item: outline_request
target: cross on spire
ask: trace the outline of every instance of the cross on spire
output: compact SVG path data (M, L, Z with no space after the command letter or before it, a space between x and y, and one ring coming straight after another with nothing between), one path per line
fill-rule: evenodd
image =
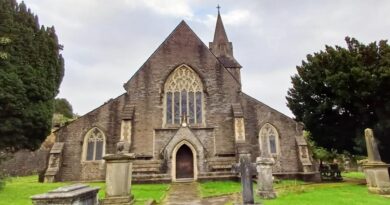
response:
M220 12L220 8L221 8L219 4L218 4L216 8L218 9L218 14Z

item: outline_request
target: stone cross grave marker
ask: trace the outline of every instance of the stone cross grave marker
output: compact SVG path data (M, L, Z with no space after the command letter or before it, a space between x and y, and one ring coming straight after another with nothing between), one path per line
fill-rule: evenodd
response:
M239 159L239 163L232 166L232 171L241 175L241 180L242 194L243 204L254 204L253 187L252 176L257 174L256 173L256 164L251 162L250 158L250 154L241 154Z

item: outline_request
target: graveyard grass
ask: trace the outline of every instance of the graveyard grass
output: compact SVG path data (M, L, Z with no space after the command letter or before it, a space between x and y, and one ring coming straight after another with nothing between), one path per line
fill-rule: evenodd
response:
M343 172L342 175L343 178L358 179L365 179L364 173L362 172Z
M362 173L356 173L352 172L343 174L346 181L341 183L307 183L295 180L283 180L275 184L274 186L278 194L278 198L274 200L263 200L256 198L256 202L261 202L265 205L283 205L287 204L302 205L331 205L335 204L340 205L364 205L369 204L382 205L386 205L390 204L390 198L385 198L380 196L367 193L367 187L362 183L364 181ZM61 186L67 185L71 183L37 183L37 176L29 176L25 177L18 177L12 178L7 182L5 187L0 192L0 205L7 205L11 204L20 205L24 205L31 204L30 196L37 194L43 193ZM152 198L159 202L163 200L169 188L169 184L134 184L132 192L135 196L136 200L136 204L145 204L146 201ZM239 182L229 181L217 181L215 182L203 182L199 183L199 189L202 197L209 197L225 195L241 192L241 187ZM92 186L96 186L100 187L99 198L103 198L105 186L103 182L97 183L88 183ZM256 183L253 188L256 189Z
M263 200L255 196L255 202L260 202L264 205L283 205L287 204L302 205L335 205L333 204L342 205L365 205L369 204L382 205L386 205L390 204L390 198L386 198L381 196L368 193L366 185L364 183L364 174L360 172L351 172L342 174L346 182L334 183L307 183L296 180L283 180L273 185L278 194L278 198L274 200ZM226 182L205 182L200 184L200 190L202 197L208 197L226 195L241 192L240 182L224 181ZM256 184L254 184L254 191L256 188Z
M31 201L30 196L47 192L48 191L65 185L69 185L71 183L38 183L37 181L38 177L36 175L32 176L22 177L18 177L10 178L6 183L4 189L0 190L0 205L27 205L32 204ZM150 199L155 199L158 203L164 198L167 191L169 187L169 184L134 184L132 192L136 199L136 205L143 205L146 201ZM88 184L95 187L100 187L99 196L100 199L104 197L105 184L102 182L93 182Z

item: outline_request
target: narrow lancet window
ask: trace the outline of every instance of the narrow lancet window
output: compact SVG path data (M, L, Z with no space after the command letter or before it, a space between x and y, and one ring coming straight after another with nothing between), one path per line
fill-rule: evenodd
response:
M200 92L196 92L196 119L198 122L202 122L202 93Z
M175 92L174 95L174 122L175 124L179 124L181 119L180 112L180 92Z
M172 124L172 118L173 120L172 115L173 115L172 108L172 94L171 92L167 92L166 98L167 96L166 107L167 105L166 109L167 117L166 115L167 123Z
M195 115L194 117L195 109L195 105L194 100L195 102L194 93L195 92L189 92L188 96L189 98L189 108L188 113L189 119L189 123L192 124L195 122Z

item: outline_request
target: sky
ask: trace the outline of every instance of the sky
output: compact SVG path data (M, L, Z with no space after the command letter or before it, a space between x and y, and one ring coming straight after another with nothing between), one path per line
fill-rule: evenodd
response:
M221 5L221 14L229 40L233 43L235 59L243 66L241 70L242 91L290 117L294 116L286 105L287 90L292 87L290 77L296 73L296 66L300 66L306 55L324 50L325 45L335 45L346 46L344 39L347 36L354 37L364 43L388 39L390 34L390 0L324 0L320 1L306 0L206 0L63 0L23 0L39 18L40 23L46 26L54 25L60 42L64 47L62 53L65 60L65 74L58 97L67 99L72 105L75 113L82 115L94 109L110 99L118 96L125 92L123 86L183 19L188 24L206 45L213 39L217 13L216 5Z

